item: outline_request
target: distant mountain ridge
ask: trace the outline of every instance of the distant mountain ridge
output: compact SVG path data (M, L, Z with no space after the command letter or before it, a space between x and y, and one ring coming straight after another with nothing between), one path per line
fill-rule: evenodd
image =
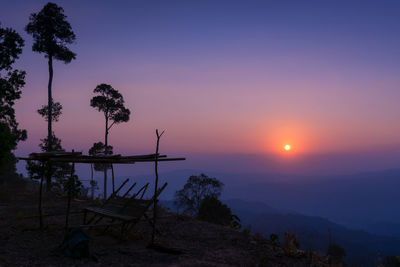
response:
M301 248L305 250L310 248L315 251L319 251L323 254L326 253L330 238L332 242L339 245L345 249L347 255L345 260L350 264L357 263L363 266L374 266L374 262L381 260L386 256L400 254L400 238L375 234L363 230L351 229L321 217L309 216L288 211L280 211L262 202L246 201L238 199L221 200L230 207L233 214L238 215L241 221L242 229L249 229L254 233L259 233L268 238L272 234L278 234L282 241L285 232L295 233L299 236ZM168 208L172 211L177 211L172 200L161 202L163 206ZM329 237L329 231L331 236Z
M307 216L300 214L281 212L264 204L265 210L260 209L264 205L261 203L244 201L236 199L234 200L225 200L224 203L228 204L234 214L238 215L244 228L251 226L250 229L254 232L260 233L267 237L271 234L278 234L282 239L285 232L296 233L300 238L301 249L305 249L312 248L312 250L321 251L326 253L329 241L329 230L331 233L332 242L337 244L344 248L347 255L346 259L348 263L358 263L364 266L374 266L374 261L378 260L388 255L400 255L400 238L374 234L361 230L350 229L337 223L334 223L324 218L312 216Z
M400 186L400 169L393 169L344 175L304 176L269 174L249 174L239 173L235 174L211 172L187 169L160 173L160 183L168 181L168 185L160 198L165 199L173 199L175 191L181 189L190 175L196 175L203 173L220 180L225 184L221 198L226 199L243 199L250 201L265 203L280 211L294 211L305 215L322 217L351 228L368 230L373 233L398 236L398 231L396 227L384 227L378 222L386 222L391 225L400 223L400 214L397 209L400 202L400 195L397 190ZM139 184L150 182L153 187L154 174L128 176ZM116 184L120 184L127 176L116 179Z

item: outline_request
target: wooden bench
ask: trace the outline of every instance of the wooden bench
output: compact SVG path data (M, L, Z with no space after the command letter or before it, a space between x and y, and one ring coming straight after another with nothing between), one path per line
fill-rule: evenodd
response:
M108 226L121 224L121 235L127 230L131 230L136 223L143 217L149 220L149 219L146 213L167 185L167 183L164 184L151 199L142 199L149 185L148 183L131 197L122 196L113 195L100 207L88 207L84 209L83 227L106 226L105 232L108 228ZM111 219L110 225L104 224L99 224L100 221L105 218ZM89 212L94 214L92 218L88 220L87 219ZM137 197L141 194L140 198Z

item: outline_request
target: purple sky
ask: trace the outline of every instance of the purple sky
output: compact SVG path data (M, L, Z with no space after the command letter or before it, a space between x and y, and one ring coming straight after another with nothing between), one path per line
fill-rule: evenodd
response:
M57 62L54 68L53 97L64 106L62 118L55 125L55 133L62 139L64 148L86 151L94 142L103 141L104 117L88 105L95 85L108 82L124 95L127 107L133 111L131 120L112 129L109 140L117 154L153 153L155 142L154 128L167 130L160 147L165 154L188 156L187 163L173 163L173 168L211 169L220 171L295 172L299 173L353 172L373 169L396 168L400 152L400 126L399 122L400 42L400 2L394 1L278 1L274 3L267 1L54 1L62 6L77 36L77 42L71 46L78 59L67 65ZM17 118L21 126L28 130L29 140L18 145L17 156L39 150L38 145L47 132L46 124L35 111L46 103L48 72L44 56L31 51L32 38L23 31L30 13L39 11L47 1L4 0L0 12L1 25L16 29L26 41L25 49L16 66L27 71L26 85L21 100L16 104ZM292 145L292 151L284 152L283 147L286 143Z

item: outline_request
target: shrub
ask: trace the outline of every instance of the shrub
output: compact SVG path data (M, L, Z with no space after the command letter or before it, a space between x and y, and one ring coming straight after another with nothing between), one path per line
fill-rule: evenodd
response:
M178 208L182 208L185 213L195 216L199 214L200 205L204 199L208 197L212 197L216 199L220 196L222 189L223 183L215 178L211 178L204 174L200 174L199 176L190 176L185 185L183 189L176 191L174 203Z
M198 219L209 222L221 225L231 225L232 219L232 214L230 208L226 205L221 203L221 201L214 197L206 197L201 203L198 214Z

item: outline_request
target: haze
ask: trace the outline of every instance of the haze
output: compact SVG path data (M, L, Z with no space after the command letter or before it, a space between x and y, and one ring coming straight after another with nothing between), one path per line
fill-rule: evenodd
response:
M400 111L398 86L400 69L399 2L387 0L383 6L378 1L301 1L281 1L274 3L263 1L242 2L230 1L161 1L157 4L140 1L56 1L65 11L77 36L77 43L70 48L77 53L77 59L70 64L55 63L54 98L64 106L63 115L55 127L55 133L62 139L64 148L87 151L94 142L103 140L104 117L88 105L93 90L98 83L109 83L123 94L127 105L133 112L130 122L111 129L110 140L115 152L123 154L152 153L155 145L154 128L165 129L161 151L170 155L182 155L188 157L188 162L171 165L174 169L189 168L218 171L267 172L308 174L349 173L398 167L397 159L400 151L398 115ZM16 66L27 71L26 85L21 99L16 106L17 118L22 128L28 129L29 139L19 144L16 155L25 155L38 149L39 140L46 135L46 123L35 111L47 101L47 66L43 56L31 51L32 38L23 31L30 13L39 11L46 1L3 1L0 13L3 26L15 28L26 41L25 49ZM286 153L283 148L286 143L293 147Z

